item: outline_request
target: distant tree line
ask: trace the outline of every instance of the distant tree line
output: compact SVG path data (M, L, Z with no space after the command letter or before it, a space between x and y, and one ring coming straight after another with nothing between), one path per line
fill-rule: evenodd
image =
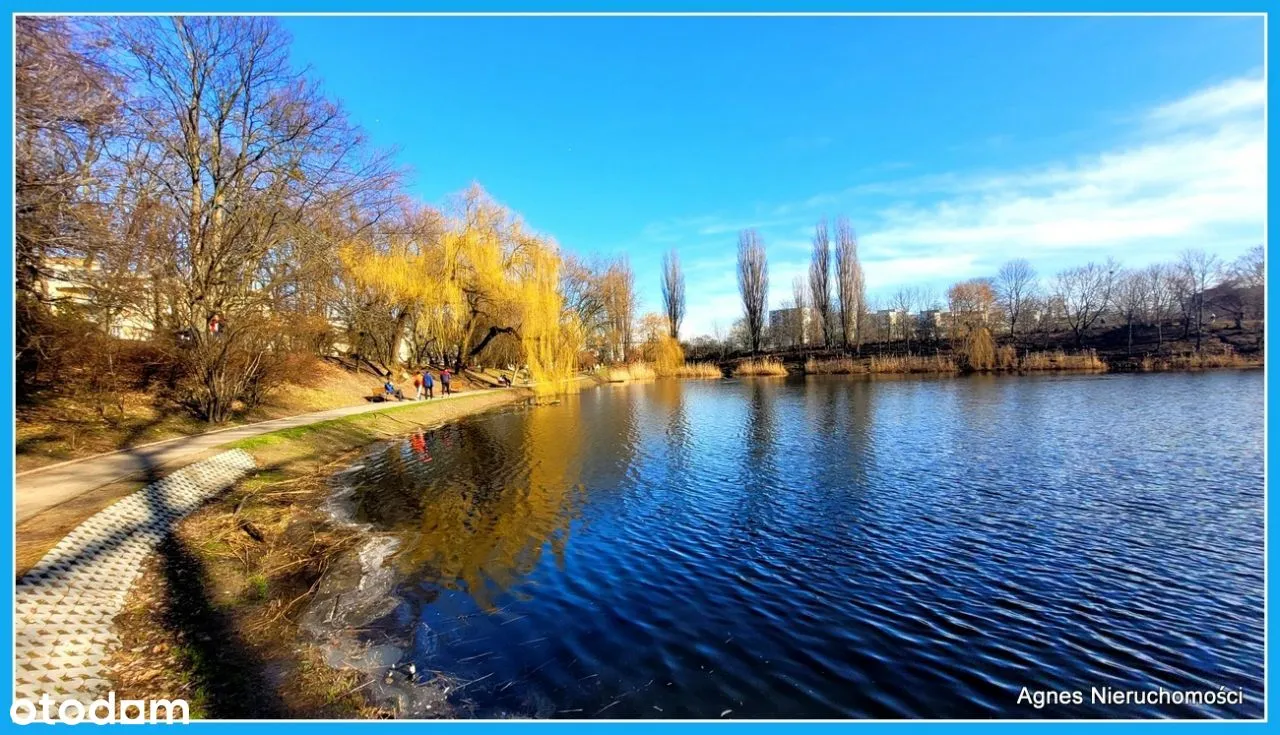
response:
M765 347L801 346L858 353L866 342L897 344L908 353L927 343L935 347L943 338L958 343L971 339L979 330L1017 345L1064 332L1077 350L1101 327L1126 329L1126 352L1133 352L1135 328L1154 328L1157 354L1166 349L1168 327L1177 328L1177 339L1191 342L1198 353L1204 346L1207 320L1228 316L1237 331L1264 317L1265 255L1260 244L1227 264L1216 255L1197 248L1184 251L1173 261L1126 269L1113 259L1067 268L1043 280L1026 258L1006 261L993 276L956 282L941 295L922 287L903 287L894 291L882 308L869 303L852 228L841 219L833 259L826 222L816 225L807 277L797 277L792 286L792 297L779 311L785 318L773 324L767 321L768 264L762 239L753 229L739 235L738 280L744 315L729 334L717 334L695 340L690 354L701 356L739 351L757 353Z

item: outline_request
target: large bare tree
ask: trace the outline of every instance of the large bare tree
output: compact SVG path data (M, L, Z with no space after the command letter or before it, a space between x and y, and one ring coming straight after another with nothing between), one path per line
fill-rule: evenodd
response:
M1143 316L1150 291L1147 282L1147 270L1126 270L1116 276L1113 300L1116 312L1124 322L1127 332L1126 355L1132 355L1134 326Z
M1195 343L1197 353L1201 350L1202 344L1205 298L1205 293L1215 282L1221 270L1221 260L1215 255L1199 249L1189 249L1182 253L1179 260L1179 266L1189 290L1188 295L1191 301L1195 327Z
M816 227L813 239L811 263L809 269L809 290L815 316L820 326L822 343L825 348L830 348L832 319L831 256L830 239L826 221L822 220Z
M855 344L860 349L862 339L862 328L867 310L863 273L858 254L856 235L850 223L844 217L837 221L835 254L837 279L836 283L843 345L846 349Z
M15 228L15 294L17 386L21 395L32 386L41 365L58 351L50 342L47 320L57 305L40 285L53 277L54 261L85 260L106 234L111 209L103 161L119 122L119 79L89 55L86 42L76 33L68 19L57 17L15 16L14 94L16 103L14 120Z
M1083 266L1067 269L1057 274L1055 282L1056 296L1060 301L1066 322L1073 334L1076 347L1081 348L1085 335L1106 310L1112 301L1114 280L1118 268L1112 260L1102 264L1091 262Z
M792 288L793 292L793 306L790 312L790 322L787 326L791 339L792 346L801 347L807 344L806 323L809 310L809 286L804 276L798 275L793 278Z
M1165 323L1173 318L1176 305L1173 270L1168 264L1156 263L1148 266L1143 272L1143 281L1146 291L1144 302L1144 315L1146 320L1153 324L1157 330L1157 354L1163 350L1163 331Z
M768 283L768 271L766 253L758 232L752 229L740 231L738 248L737 269L738 285L744 308L745 321L751 352L755 355L760 349L767 301Z
M170 237L158 240L174 331L191 344L182 353L194 377L196 408L210 420L223 421L272 340L265 315L282 315L276 299L286 293L300 304L310 279L298 269L310 259L309 247L319 247L321 258L332 259L333 243L316 241L311 223L336 211L359 209L383 193L396 176L385 156L369 154L362 134L349 123L339 106L322 95L314 81L288 63L288 36L273 18L259 17L208 16L115 19L111 28L116 69L131 85L126 107L141 167L175 221Z
M670 336L674 339L679 339L679 332L685 313L685 283L677 252L673 250L668 253L664 253L662 261L662 294Z
M1024 318L1028 305L1035 295L1037 279L1037 274L1027 259L1014 259L1003 264L997 274L995 282L996 286L997 303L1003 310L1008 320L1011 337L1016 338L1017 328Z
M911 352L911 340L914 333L915 322L913 317L921 302L920 290L914 287L901 287L895 291L890 301L890 308L899 316L898 335L903 339L907 353ZM892 339L893 325L890 321L890 339Z

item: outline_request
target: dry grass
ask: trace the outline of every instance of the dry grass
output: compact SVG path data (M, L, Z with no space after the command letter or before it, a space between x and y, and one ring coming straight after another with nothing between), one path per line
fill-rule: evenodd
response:
M654 380L658 375L650 364L642 362L636 362L624 365L609 367L605 372L606 381L615 383Z
M720 379L724 377L723 373L718 365L713 362L693 362L691 363L686 363L675 371L675 376L682 378L707 379Z
M321 507L331 489L327 476L373 440L394 436L527 397L529 392L494 391L458 401L412 404L383 413L364 414L278 432L236 443L251 452L260 470L182 521L133 588L123 613L115 620L123 645L108 662L113 689L120 698L184 697L191 704L193 717L379 718L397 715L364 699L367 681L357 672L327 666L323 648L303 640L297 624L329 566L359 545L352 531L333 525ZM450 716L443 706L437 714Z
M787 376L787 371L781 360L774 358L758 358L744 361L735 368L732 374L736 377L757 376Z
M942 373L955 373L960 369L954 359L949 356L936 355L932 356L873 356L870 361L869 372L877 374Z
M868 365L866 361L849 358L818 359L811 357L805 361L804 369L806 374L864 374L868 372Z
M157 389L152 391L123 391L118 405L123 409L100 414L81 395L52 395L43 397L37 405L23 406L18 411L16 426L17 453L16 462L18 471L25 471L53 463L136 446L156 441L203 433L216 427L196 418ZM289 382L270 394L263 405L236 415L227 425L249 423L362 403L365 397L381 390L376 378L355 374L322 361L309 361L289 377ZM412 385L406 381L401 386L407 395L412 395Z
M1233 350L1228 349L1222 352L1187 353L1162 357L1144 357L1139 365L1140 371L1195 370L1217 368L1250 368L1261 367L1263 363L1260 359L1241 356Z
M1106 363L1100 359L1092 349L1076 354L1068 354L1061 350L1028 353L1020 362L1020 369L1024 371L1105 371L1107 367Z
M995 368L1002 370L1010 370L1017 369L1018 365L1017 349L1010 345L1006 345L997 349L995 356Z

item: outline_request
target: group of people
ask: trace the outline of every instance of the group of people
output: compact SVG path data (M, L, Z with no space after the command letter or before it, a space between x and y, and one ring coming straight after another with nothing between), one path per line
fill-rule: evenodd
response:
M417 400L434 398L434 380L430 370L423 370L419 373L415 373L413 380ZM451 395L451 371L446 368L439 372L439 379L442 395Z
M413 381L416 395L415 400L429 399L434 397L434 389L435 379L429 370L423 370L414 374ZM403 392L395 386L391 379L389 372L383 388L387 399L394 398L401 401L405 399ZM439 370L439 380L442 395L451 395L451 386L452 372L447 368Z

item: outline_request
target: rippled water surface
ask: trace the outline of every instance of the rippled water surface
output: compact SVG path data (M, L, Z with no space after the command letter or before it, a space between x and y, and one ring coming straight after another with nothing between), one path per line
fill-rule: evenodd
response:
M1263 672L1263 376L1260 371L1192 374L861 381L848 378L657 383L593 389L559 403L480 415L379 448L350 476L361 518L400 537L398 608L367 634L401 642L419 671L441 671L465 684L450 696L479 716L612 717L849 717L1260 716ZM1093 704L1090 687L1145 690L1162 687L1179 690L1245 690L1244 704L1202 707ZM1083 691L1084 704L1038 710L1016 701L1022 688Z

